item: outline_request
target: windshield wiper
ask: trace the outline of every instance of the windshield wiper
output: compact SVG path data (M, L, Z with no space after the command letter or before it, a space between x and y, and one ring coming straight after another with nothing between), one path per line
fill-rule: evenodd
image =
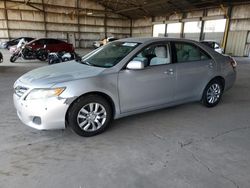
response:
M91 66L98 67L105 68L105 67L98 65L90 63L87 61L82 60L80 61L83 65L84 64Z
M86 61L82 60L81 59L80 63L85 64L90 66L94 66L92 64Z

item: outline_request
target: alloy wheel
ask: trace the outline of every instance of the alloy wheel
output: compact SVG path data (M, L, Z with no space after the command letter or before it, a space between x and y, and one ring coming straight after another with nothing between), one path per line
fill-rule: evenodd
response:
M217 83L212 84L209 88L208 88L206 96L207 96L207 101L209 104L213 104L217 102L219 99L221 95L221 89L219 84Z
M107 113L106 110L103 105L102 105L98 103L91 103L87 104L81 108L77 116L77 122L79 127L83 130L88 132L92 132L97 130L101 128L105 123L107 117Z

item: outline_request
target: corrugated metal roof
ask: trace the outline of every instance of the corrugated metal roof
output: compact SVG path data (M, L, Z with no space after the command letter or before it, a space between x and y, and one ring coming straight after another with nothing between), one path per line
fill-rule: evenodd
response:
M208 8L218 7L222 5L224 6L228 6L234 4L250 3L250 1L248 0L192 0L156 0L152 1L148 0L94 0L97 2L115 13L118 13L131 18L136 18L152 16L157 16L162 15L166 16L170 15L174 13L182 13L190 11Z

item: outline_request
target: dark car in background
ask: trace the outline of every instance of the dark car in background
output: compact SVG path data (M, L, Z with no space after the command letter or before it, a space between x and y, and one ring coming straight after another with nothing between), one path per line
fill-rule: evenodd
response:
M25 42L29 42L35 39L36 38L28 37L20 37L6 42L1 43L1 48L5 48L8 49L12 46L14 46L18 44L21 39L24 39Z
M59 52L63 51L68 52L74 52L74 48L73 45L68 43L61 40L50 38L42 38L31 41L30 43L29 43L25 45L33 50L39 49L43 48L50 52Z

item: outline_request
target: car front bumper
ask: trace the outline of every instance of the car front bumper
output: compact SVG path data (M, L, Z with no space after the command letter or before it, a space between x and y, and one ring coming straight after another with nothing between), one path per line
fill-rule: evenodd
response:
M29 100L27 101L20 98L15 94L13 94L13 99L15 107L17 111L17 114L20 120L25 124L33 128L40 130L62 129L65 129L65 119L67 110L69 105L66 103L67 99L63 99L58 97L55 97L47 99Z

